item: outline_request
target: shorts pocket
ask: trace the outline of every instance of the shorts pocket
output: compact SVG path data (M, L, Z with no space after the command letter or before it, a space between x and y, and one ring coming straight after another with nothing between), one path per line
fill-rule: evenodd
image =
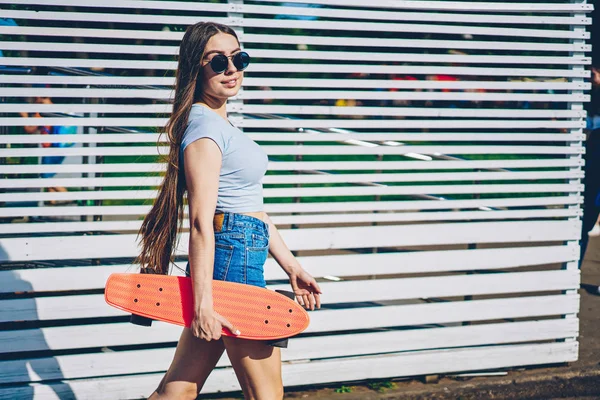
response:
M228 271L230 266L234 250L234 246L220 243L215 243L215 251L213 273L213 279L220 280L225 280Z
M268 250L269 243L269 239L268 237L261 234L259 234L253 233L251 239L252 237L251 243L251 247L261 249L267 248Z

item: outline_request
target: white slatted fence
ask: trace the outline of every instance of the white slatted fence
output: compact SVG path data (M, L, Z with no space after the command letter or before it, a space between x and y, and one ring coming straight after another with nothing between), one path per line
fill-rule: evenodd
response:
M136 271L130 263L137 253L136 232L156 193L164 169L165 139L157 133L169 117L178 45L188 24L210 20L233 26L253 60L239 95L228 103L229 118L265 149L270 160L264 187L266 209L305 268L322 282L324 309L312 313L311 327L283 352L284 383L287 387L570 362L577 359L580 216L584 114L582 103L588 100L590 4L582 0L525 3L509 2L350 0L170 1L110 0L81 2L73 0L0 0L1 18L12 19L0 29L0 205L0 399L139 398L151 394L169 364L181 328L163 323L146 329L129 324L125 314L104 304L101 291L110 272ZM223 357L203 391L207 393L240 389L227 359ZM78 134L53 136L25 133L23 125L74 126ZM270 288L285 287L285 273L269 258L264 270ZM180 274L185 265L187 232L183 232L172 274ZM44 159L65 156L61 164L43 164ZM35 96L51 97L52 104L35 103ZM44 147L45 142L69 145Z

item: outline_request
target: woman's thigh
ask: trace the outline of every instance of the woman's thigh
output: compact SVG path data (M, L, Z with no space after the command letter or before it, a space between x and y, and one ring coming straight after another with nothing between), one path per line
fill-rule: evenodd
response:
M223 337L224 344L228 355L246 399L271 400L279 400L283 398L283 386L281 374L281 356L280 349L269 345L259 341L240 339L228 337Z
M169 368L155 393L149 399L183 399L188 398L195 399L198 393L223 353L224 349L224 345L222 340L209 342L194 337L189 328L184 328L177 346L174 358Z

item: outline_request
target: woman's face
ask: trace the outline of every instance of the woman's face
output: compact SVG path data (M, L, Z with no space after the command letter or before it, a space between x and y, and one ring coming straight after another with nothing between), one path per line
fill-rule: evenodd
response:
M223 33L217 33L209 39L205 49L205 53L201 63L202 67L201 74L203 81L203 97L226 99L236 95L241 87L243 76L243 71L238 71L231 61L232 56L241 51L239 44L234 36ZM228 68L223 72L218 74L213 71L210 65L212 58L219 53L229 57Z

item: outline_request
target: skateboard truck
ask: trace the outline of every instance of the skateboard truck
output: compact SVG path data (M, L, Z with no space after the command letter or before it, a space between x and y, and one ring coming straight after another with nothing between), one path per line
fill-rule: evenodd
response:
M153 319L134 314L131 314L130 320L129 322L133 324L141 326L149 327L152 325Z

